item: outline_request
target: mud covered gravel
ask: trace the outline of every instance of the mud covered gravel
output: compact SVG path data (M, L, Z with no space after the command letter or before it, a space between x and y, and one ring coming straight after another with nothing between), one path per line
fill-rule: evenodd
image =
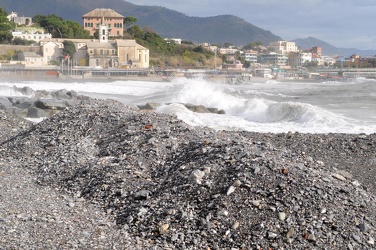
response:
M189 126L173 116L151 112L141 112L112 100L88 100L77 106L69 108L37 124L25 126L22 122L13 121L12 133L2 132L0 172L0 249L374 249L376 234L375 164L376 154L376 135L312 134L289 133L285 134L261 134L257 133L216 131L206 128ZM4 132L12 120L1 118L0 125Z

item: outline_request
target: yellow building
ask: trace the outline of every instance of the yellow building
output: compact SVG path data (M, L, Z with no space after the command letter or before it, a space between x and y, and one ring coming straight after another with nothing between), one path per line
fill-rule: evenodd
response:
M137 44L135 40L116 40L117 48L118 52L118 56L121 67L126 68L148 68L149 66L149 49L146 48L138 44Z

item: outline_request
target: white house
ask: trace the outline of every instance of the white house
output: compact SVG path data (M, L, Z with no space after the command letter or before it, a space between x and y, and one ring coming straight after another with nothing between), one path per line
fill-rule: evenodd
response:
M281 41L277 41L275 42L271 42L268 47L271 51L281 54L287 54L291 52L297 52L299 51L298 47L295 42Z
M42 31L43 32L30 33L26 31L14 31L13 33L12 31L13 39L18 38L22 39L36 41L34 42L38 43L42 40L51 38L53 36L49 33L45 33Z

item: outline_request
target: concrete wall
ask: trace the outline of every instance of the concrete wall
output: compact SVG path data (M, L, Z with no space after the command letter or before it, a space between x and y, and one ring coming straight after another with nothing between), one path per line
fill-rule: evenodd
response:
M32 46L14 45L5 45L1 44L0 47L0 55L4 55L10 50L18 51L29 52L40 52L40 47L38 46Z

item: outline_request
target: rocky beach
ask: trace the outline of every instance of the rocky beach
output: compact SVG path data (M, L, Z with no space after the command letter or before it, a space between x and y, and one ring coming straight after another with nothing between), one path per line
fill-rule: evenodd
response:
M237 131L222 131L188 125L172 115L140 110L113 100L83 99L40 122L35 124L4 111L0 111L0 185L1 189L0 224L0 249L240 249L374 249L376 234L376 134L344 134L260 133Z

